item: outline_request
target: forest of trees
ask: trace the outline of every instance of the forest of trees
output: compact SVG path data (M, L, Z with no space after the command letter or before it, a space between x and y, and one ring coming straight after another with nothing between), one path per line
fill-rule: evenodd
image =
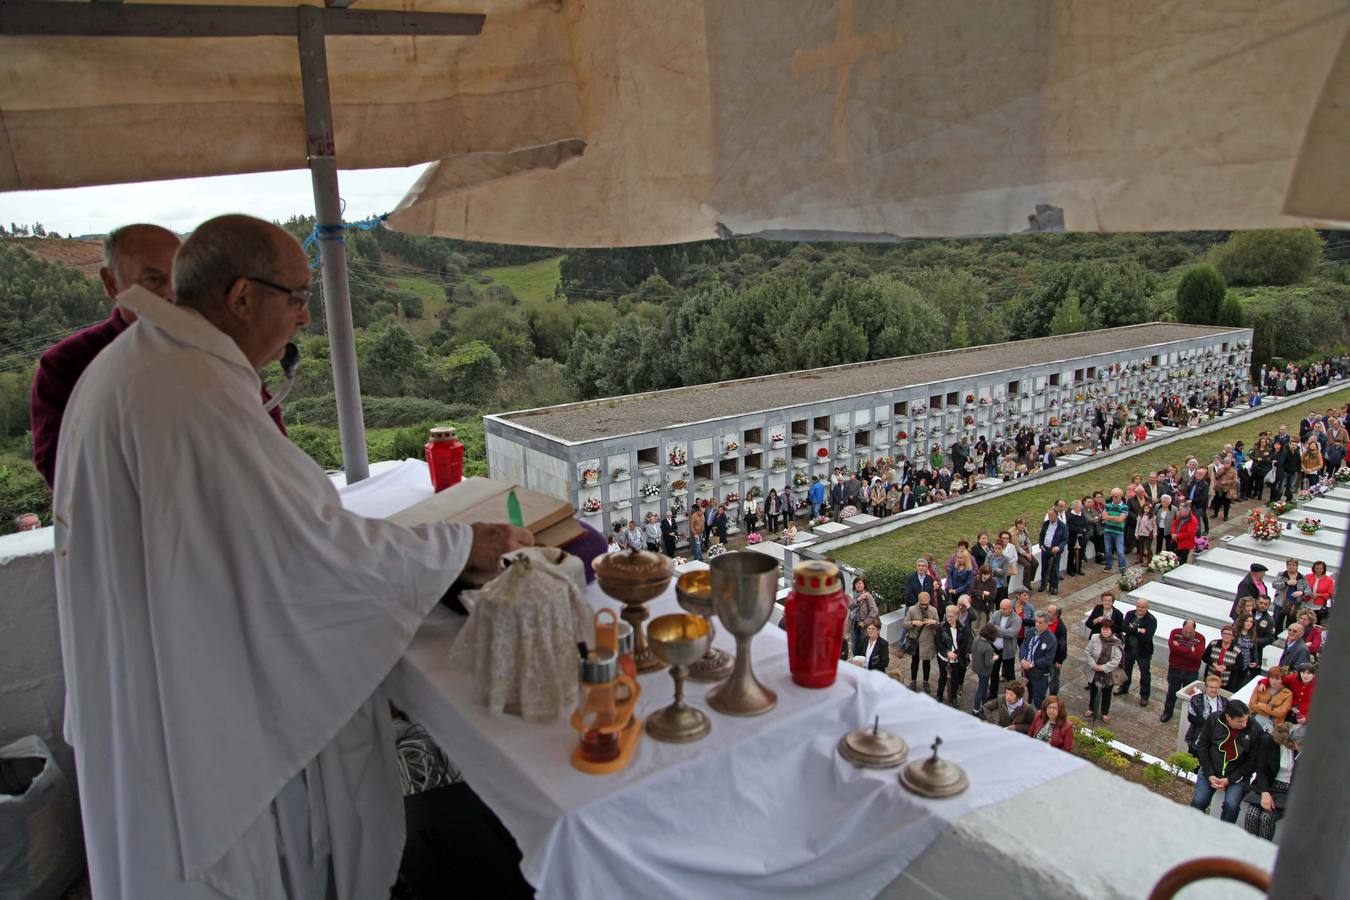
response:
M415 455L429 423L453 420L478 444L481 413L1158 320L1251 325L1257 365L1273 356L1295 361L1342 347L1350 330L1350 240L1341 234L1300 231L1023 235L971 240L917 240L888 245L778 243L748 240L609 250L563 250L468 243L375 230L349 230L347 242L362 388L374 454ZM24 472L28 387L37 354L64 334L107 315L107 300L96 280L30 253L35 229L0 236L0 495L1 526L15 507L43 508L41 495ZM314 323L303 337L300 377L286 408L295 439L325 466L340 464L318 272L312 285ZM556 283L522 297L488 273L558 261ZM309 234L313 219L298 216L283 224L301 240Z

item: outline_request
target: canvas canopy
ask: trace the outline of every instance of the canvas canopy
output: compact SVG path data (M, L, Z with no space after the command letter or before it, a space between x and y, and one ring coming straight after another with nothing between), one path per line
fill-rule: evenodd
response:
M1034 226L1107 231L1282 226L1350 220L1350 172L1341 159L1350 134L1350 10L1339 0L1171 0L930 3L920 0L510 0L360 2L356 8L487 13L478 37L328 37L336 142L342 168L386 167L440 159L402 202L390 223L404 230L478 240L568 246L624 246L742 235L868 239L1017 232ZM105 40L69 37L0 37L0 189L43 188L303 167L305 161L304 118L294 40L286 37Z
M480 186L465 178L461 159L441 162L410 192L391 222L400 229L462 238L558 245L638 245L737 235L858 239L1003 233L1057 226L1084 231L1252 228L1350 220L1350 170L1342 162L1350 137L1350 63L1345 42L1350 11L1332 0L1186 2L1174 0L945 3L853 0L777 0L773 3L666 0L658 13L643 4L565 4L563 16L571 33L586 148L575 163Z

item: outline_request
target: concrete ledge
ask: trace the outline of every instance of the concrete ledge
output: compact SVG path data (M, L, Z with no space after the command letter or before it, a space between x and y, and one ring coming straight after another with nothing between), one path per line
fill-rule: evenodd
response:
M873 523L852 527L846 532L825 538L810 546L802 555L811 558L823 558L840 549L929 519L984 502L994 496L1002 496L1068 478L1134 457L1161 447L1226 428L1244 419L1294 407L1318 397L1350 386L1350 380L1343 380L1289 397L1265 401L1260 407L1232 408L1223 416L1193 428L1182 428L1137 444L1124 445L1082 460L1058 463L1053 470L1045 471L941 503L921 508L902 518L890 516Z
M1268 870L1273 869L1277 846L1247 834L1241 827L1207 816L1091 766L1086 766L1002 803L982 808L959 819L915 862L879 896L889 900L967 900L978 897L1079 898L1085 900L1134 900L1147 896L1163 873L1179 863L1196 857L1215 855L1241 859ZM1185 889L1184 897L1228 900L1263 897L1259 892L1231 881L1208 880Z

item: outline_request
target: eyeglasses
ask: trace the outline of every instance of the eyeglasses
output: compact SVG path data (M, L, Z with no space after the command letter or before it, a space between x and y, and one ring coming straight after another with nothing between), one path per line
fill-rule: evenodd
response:
M302 288L292 289L260 277L250 276L242 276L245 280L256 283L288 296L290 304L293 308L297 309L307 306L309 301L309 290L308 285Z

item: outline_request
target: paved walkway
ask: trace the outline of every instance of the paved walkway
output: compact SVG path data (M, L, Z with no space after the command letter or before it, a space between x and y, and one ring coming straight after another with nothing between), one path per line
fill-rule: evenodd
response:
M1118 571L1107 576L1100 564L1088 562L1083 576L1062 579L1058 597L1053 598L1047 593L1031 593L1032 604L1039 612L1053 600L1060 603L1069 633L1069 654L1062 672L1060 694L1072 715L1084 720L1089 705L1083 664L1086 643L1080 627L1104 590L1119 592L1117 587ZM1145 752L1162 758L1175 751L1177 719L1163 725L1159 720L1166 691L1167 652L1156 648L1151 665L1152 684L1150 702L1145 708L1139 705L1137 671L1130 695L1113 697L1109 723L1102 726L1115 733L1116 739ZM1246 516L1256 502L1233 504L1228 523L1216 518L1211 519L1210 540L1217 543L1220 537L1244 533ZM905 685L909 684L910 659L901 659L893 652L889 674ZM975 677L967 673L961 704L974 701ZM1125 603L1119 606L1123 614L1134 607ZM934 663L932 687L936 689L937 671Z

